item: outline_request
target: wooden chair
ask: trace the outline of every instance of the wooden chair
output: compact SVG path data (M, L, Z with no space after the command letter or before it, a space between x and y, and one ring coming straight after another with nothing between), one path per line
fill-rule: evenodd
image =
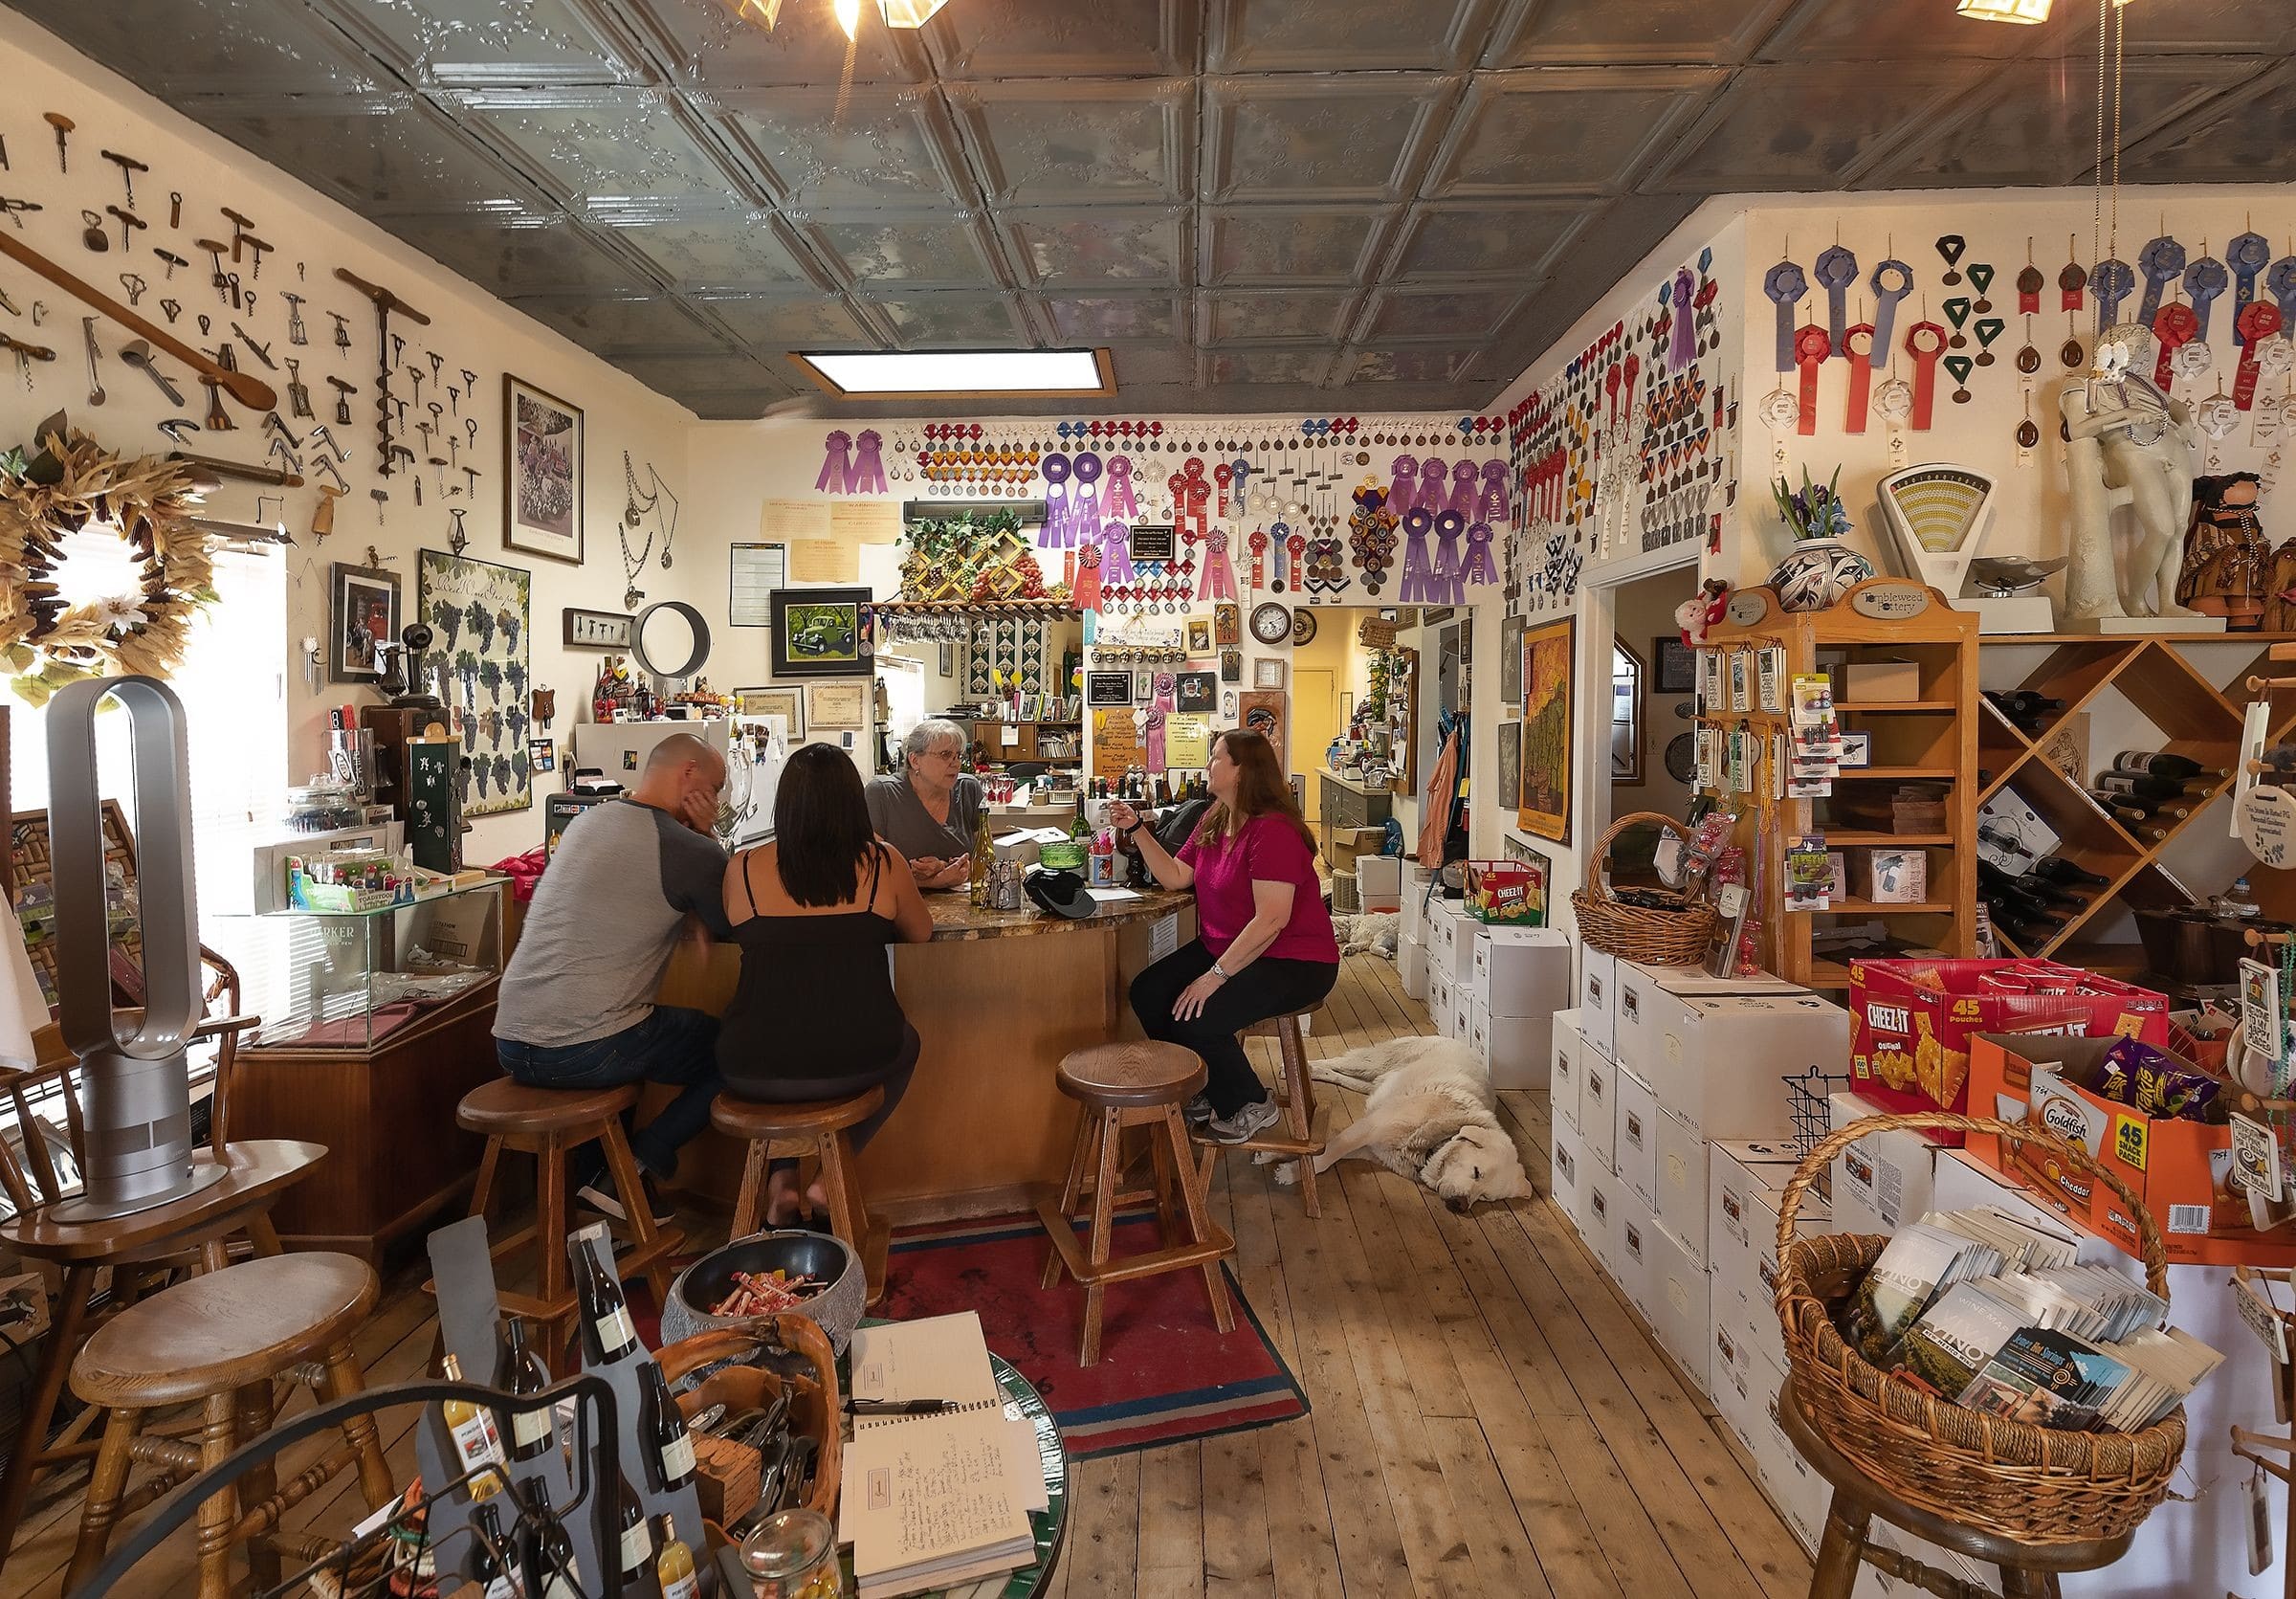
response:
M2134 1534L2065 1544L2025 1544L1992 1533L1963 1526L1906 1502L1882 1488L1826 1443L1801 1415L1789 1376L1777 1408L1779 1426L1807 1463L1833 1487L1833 1495L1814 1568L1809 1599L1850 1599L1862 1563L1871 1565L1887 1575L1929 1592L1984 1599L1985 1590L1900 1552L1866 1541L1875 1517L1929 1542L1998 1567L2006 1599L2057 1599L2060 1574L2112 1566L2127 1552Z
M712 1104L712 1123L718 1130L747 1144L747 1156L729 1236L745 1237L764 1228L768 1171L773 1144L801 1144L819 1165L822 1183L830 1206L831 1231L861 1257L867 1284L867 1304L875 1305L883 1299L889 1233L886 1225L871 1216L858 1183L849 1129L875 1113L883 1103L883 1088L874 1086L860 1095L839 1101L779 1103L747 1100L721 1094Z
M469 1215L486 1217L492 1202L501 1154L505 1148L536 1157L538 1204L536 1223L495 1241L490 1252L497 1262L530 1245L536 1249L537 1294L499 1293L502 1310L544 1330L544 1340L558 1346L571 1327L576 1306L567 1251L566 1160L572 1150L594 1140L602 1144L608 1175L625 1208L632 1247L616 1257L617 1272L625 1280L643 1276L653 1291L657 1307L666 1303L671 1277L668 1258L684 1240L679 1228L657 1228L620 1118L638 1103L638 1084L593 1090L527 1087L505 1076L465 1094L455 1112L458 1125L486 1139Z
M1206 1071L1198 1055L1177 1044L1137 1042L1096 1046L1070 1053L1058 1066L1058 1087L1082 1106L1067 1178L1058 1195L1040 1196L1035 1206L1053 1246L1041 1284L1052 1289L1064 1268L1087 1288L1080 1366L1094 1365L1099 1356L1105 1285L1195 1266L1202 1269L1219 1332L1233 1330L1232 1307L1219 1262L1234 1251L1233 1239L1210 1220L1190 1155L1181 1106L1205 1084ZM1115 1210L1151 1196L1157 1201L1162 1248L1112 1260ZM1135 1127L1145 1128L1156 1177L1152 1190L1123 1190L1123 1134ZM1081 1252L1071 1220L1088 1191L1091 1196L1090 1232Z
M64 1146L78 1165L84 1152L77 1062L67 1057L54 1033L39 1041L46 1063L32 1072L0 1076L0 1088L14 1113L24 1146L23 1159L0 1140L0 1185L16 1213L0 1226L0 1240L27 1258L48 1261L62 1269L61 1290L0 1490L0 1554L11 1545L36 1479L63 1463L93 1457L98 1446L84 1437L95 1413L82 1414L52 1443L46 1438L72 1363L99 1320L90 1311L99 1274L112 1271L105 1316L132 1303L152 1282L179 1272L214 1272L228 1263L235 1239L253 1255L276 1255L280 1246L267 1215L277 1196L327 1154L322 1144L288 1140L230 1141L225 1088L241 1033L257 1025L257 1017L241 1014L239 978L227 961L203 947L202 959L215 975L208 996L224 1001L224 1014L201 1022L192 1038L217 1044L208 1156L228 1169L223 1179L175 1202L106 1220L58 1223L51 1213L67 1195L40 1110L61 1114Z
M284 1376L332 1401L359 1393L364 1385L350 1341L378 1299L380 1284L373 1270L355 1256L319 1252L259 1258L185 1281L124 1310L90 1338L72 1366L73 1390L107 1417L63 1591L77 1589L100 1566L117 1520L225 1458L273 1424L273 1379ZM396 1496L372 1417L363 1414L342 1425L343 1444L281 1487L269 1462L202 1503L198 1513L198 1599L230 1599L232 1549L245 1543L258 1586L279 1582L278 1558L266 1541L287 1511L345 1470L356 1467L364 1504L380 1507ZM146 1411L188 1403L201 1406L198 1443L143 1434ZM125 1487L130 1469L138 1463L158 1467L157 1476L130 1494Z
M1281 1131L1271 1128L1241 1144L1220 1144L1199 1129L1194 1135L1200 1153L1197 1181L1206 1190L1219 1155L1224 1149L1267 1152L1279 1157L1275 1164L1292 1164L1307 1217L1321 1217L1314 1158L1324 1152L1324 1140L1315 1133L1314 1085L1308 1072L1301 1023L1312 1010L1274 1016L1245 1029L1244 1036L1274 1036L1278 1041L1280 1071L1273 1092L1285 1114Z

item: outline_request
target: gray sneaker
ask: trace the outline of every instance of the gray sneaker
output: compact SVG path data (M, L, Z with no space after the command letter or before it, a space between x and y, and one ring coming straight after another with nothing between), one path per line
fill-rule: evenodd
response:
M1183 1118L1190 1127L1202 1127L1213 1120L1214 1112L1207 1096L1200 1093L1192 1098L1183 1108Z
M1206 1123L1206 1132L1213 1141L1225 1144L1243 1144L1280 1121L1281 1112L1270 1099L1247 1103L1229 1118L1215 1118Z

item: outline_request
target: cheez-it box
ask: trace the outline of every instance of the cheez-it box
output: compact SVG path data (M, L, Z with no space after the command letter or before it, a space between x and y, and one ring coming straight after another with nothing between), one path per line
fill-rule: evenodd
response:
M1850 967L1851 1069L1854 1091L1891 1111L1961 1110L1970 1103L1971 1039L1979 1033L2084 1037L2122 1034L2165 1047L2170 1005L2167 995L2042 960L1903 959L1854 961ZM1940 1141L1957 1145L1960 1136L1941 1130Z

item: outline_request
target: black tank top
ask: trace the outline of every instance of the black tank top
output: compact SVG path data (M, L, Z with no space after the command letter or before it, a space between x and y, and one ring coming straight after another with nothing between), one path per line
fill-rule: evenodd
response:
M721 1073L731 1082L767 1078L801 1079L845 1077L880 1069L894 1060L904 1041L906 1022L894 990L887 948L899 938L894 921L873 910L884 855L874 851L859 908L831 914L766 916L759 914L749 875L754 853L741 860L741 875L752 916L732 930L743 957L736 993L722 1019L716 1052Z

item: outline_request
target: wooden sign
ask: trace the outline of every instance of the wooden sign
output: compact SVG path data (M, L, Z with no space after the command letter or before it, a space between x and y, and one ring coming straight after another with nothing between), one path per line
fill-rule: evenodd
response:
M1768 615L1770 600L1766 591L1758 589L1741 590L1733 594L1727 604L1726 618L1730 623L1740 626L1751 626L1760 623Z
M1920 615L1930 608L1932 591L1922 584L1887 580L1874 580L1859 585L1850 596L1852 609L1860 614L1878 620L1905 620Z
M1362 647L1382 650L1392 648L1396 643L1399 630L1394 622L1367 616L1358 623L1358 642Z
M1092 769L1100 776L1115 777L1136 767L1144 768L1145 754L1140 731L1131 709L1100 709L1092 711Z

